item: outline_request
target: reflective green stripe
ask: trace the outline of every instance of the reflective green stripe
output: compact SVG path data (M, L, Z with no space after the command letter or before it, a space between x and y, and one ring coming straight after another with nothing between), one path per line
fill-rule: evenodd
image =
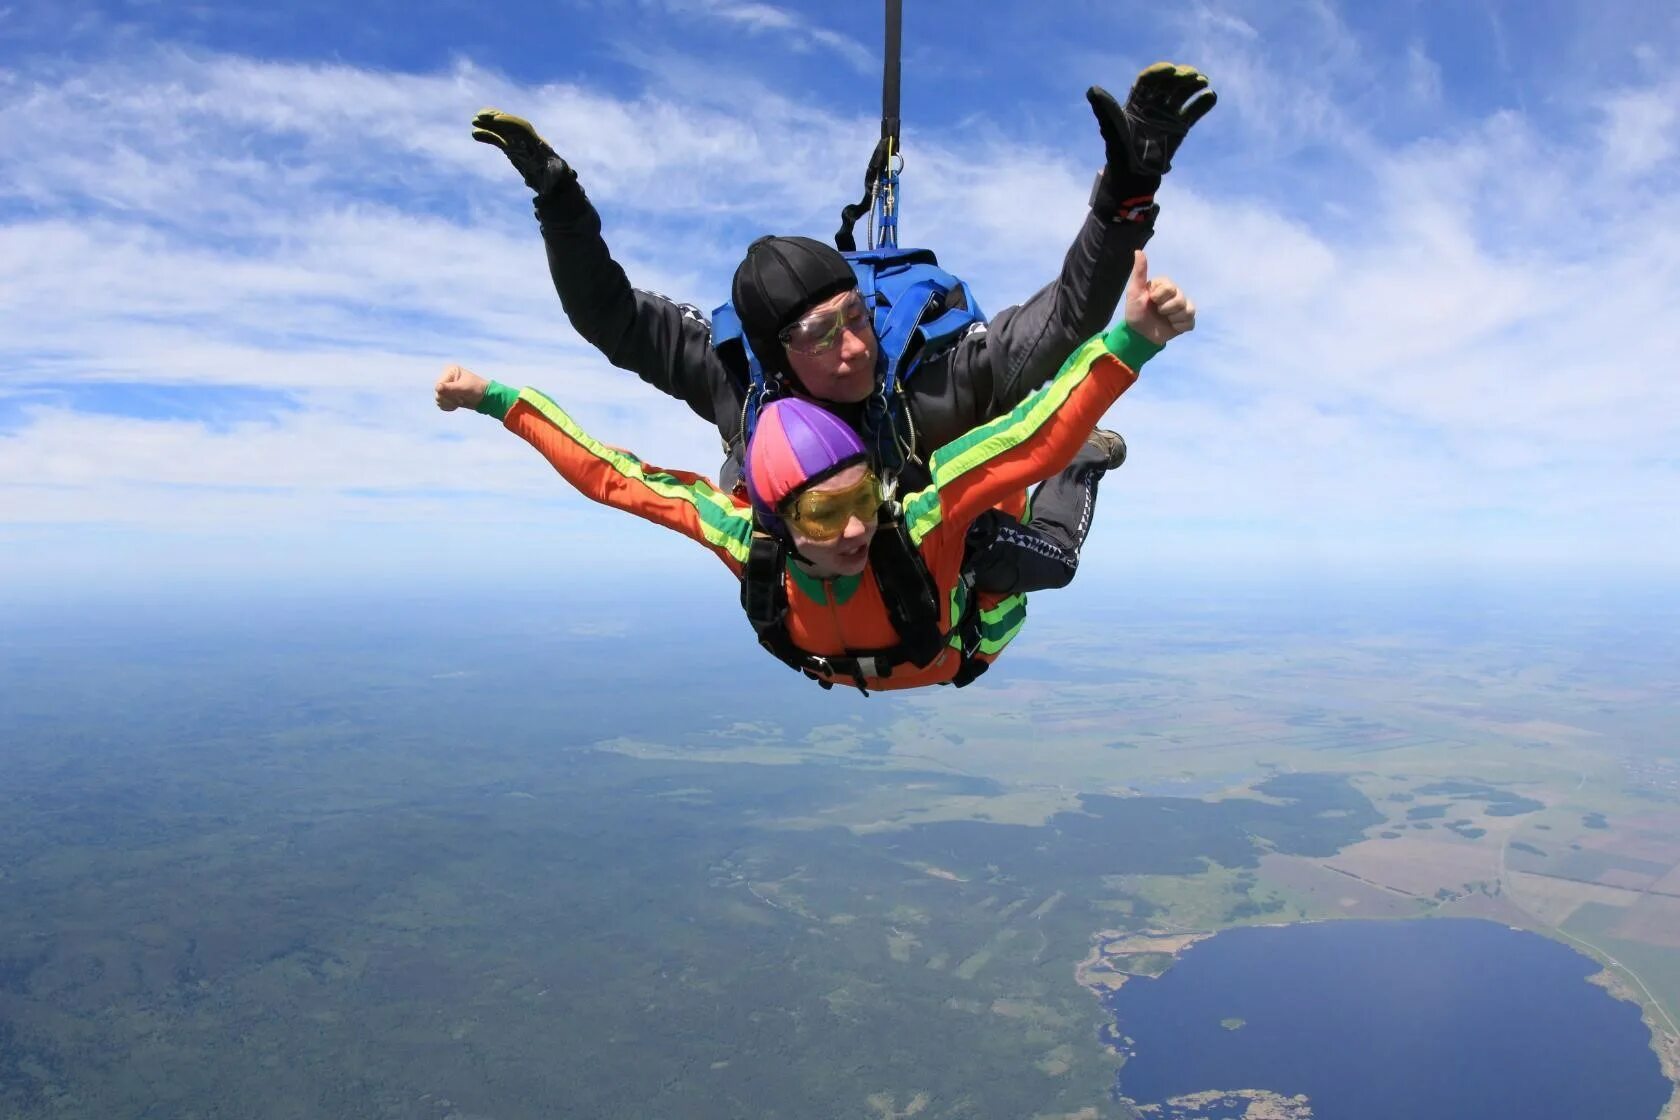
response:
M1013 410L974 429L934 452L929 461L933 485L910 496L905 503L911 540L918 543L939 524L942 512L936 491L954 483L962 475L1019 446L1047 422L1085 378L1094 362L1109 353L1101 336L1089 340L1069 357L1054 379L1024 399Z
M1027 594L1021 593L1005 598L991 607L982 607L980 614L980 642L977 652L995 656L1018 634L1026 619ZM950 595L951 619L960 618L966 605L967 595L965 585L959 583L952 590ZM961 649L961 636L954 628L948 645Z
M665 472L649 467L633 455L604 445L583 432L559 406L538 391L526 387L518 396L586 451L605 462L621 475L640 482L659 496L689 504L697 511L703 537L707 543L726 552L743 565L750 551L751 518L708 482L686 483Z
M939 524L941 514L938 490L931 486L914 493L903 504L903 514L908 533L913 544L918 545L931 530Z
M1018 594L1002 600L992 608L982 610L980 652L995 656L1015 637L1024 624L1027 612L1027 595Z

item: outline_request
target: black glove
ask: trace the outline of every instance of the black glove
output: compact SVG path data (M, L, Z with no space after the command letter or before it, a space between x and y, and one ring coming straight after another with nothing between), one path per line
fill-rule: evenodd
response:
M541 198L575 186L576 176L572 169L536 131L527 120L492 108L487 108L478 112L473 121L472 138L501 149L529 187Z
M1193 124L1214 107L1217 97L1205 76L1193 68L1162 62L1149 66L1140 73L1123 108L1103 87L1091 86L1086 95L1097 118L1106 148L1106 164L1091 198L1092 209L1113 220L1152 225L1158 210L1153 198L1177 148Z
M1108 164L1124 167L1137 174L1160 176L1170 170L1172 157L1190 128L1215 106L1217 98L1206 76L1191 67L1159 62L1140 72L1122 108L1106 90L1093 85L1087 93L1106 145Z

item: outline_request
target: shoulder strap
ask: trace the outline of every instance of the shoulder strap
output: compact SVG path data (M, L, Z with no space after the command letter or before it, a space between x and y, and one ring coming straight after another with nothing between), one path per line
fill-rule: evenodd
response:
M784 575L788 551L786 542L755 525L747 560L741 574L741 599L743 607L761 645L781 661L812 679L827 691L834 685L818 671L844 672L853 677L858 689L868 696L864 673L854 661L847 667L807 653L795 645L787 633L786 618L788 606ZM890 667L885 672L871 675L888 675Z
M738 315L732 304L726 302L713 311L711 339L713 348L738 379L744 366L746 379L743 385L743 400L741 422L741 439L744 445L754 432L759 412L764 404L782 393L779 381L768 376L747 338Z
M741 603L750 624L762 640L768 630L780 628L785 638L785 620L787 602L785 586L781 577L785 561L785 547L780 539L761 529L755 524L741 578Z
M937 587L920 554L910 542L898 503L890 502L883 505L879 527L871 543L870 558L871 568L891 622L900 637L900 644L894 652L902 654L902 659L920 666L930 663L944 648L948 637L940 625L941 613Z
M873 449L879 467L894 474L908 461L919 459L913 420L909 414L902 387L924 359L944 351L968 330L986 319L966 283L939 266L937 256L930 249L892 246L844 253L870 309L879 344L881 373L875 391L864 405L862 432Z
M851 265L861 291L872 311L888 380L905 378L923 354L941 351L972 326L986 319L966 283L939 266L936 255L928 249L891 247L843 254Z

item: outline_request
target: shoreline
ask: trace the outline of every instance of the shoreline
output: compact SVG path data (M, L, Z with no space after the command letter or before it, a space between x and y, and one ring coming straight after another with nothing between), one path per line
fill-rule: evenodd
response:
M1075 966L1075 981L1102 999L1105 994L1117 991L1133 976L1155 977L1163 973L1170 964L1154 968L1155 959L1164 956L1175 962L1184 951L1193 945L1216 935L1219 931L1179 933L1148 929L1141 931L1102 930L1093 934L1091 952ZM1139 958L1150 958L1147 962Z
M1662 1073L1675 1086L1670 1099L1659 1113L1656 1120L1680 1120L1680 1037L1670 1032L1651 1006L1644 1001L1623 975L1595 958L1591 958L1601 965L1601 970L1587 978L1588 982L1604 989L1614 998L1640 1006L1642 1020L1650 1031L1652 1048L1656 1053Z

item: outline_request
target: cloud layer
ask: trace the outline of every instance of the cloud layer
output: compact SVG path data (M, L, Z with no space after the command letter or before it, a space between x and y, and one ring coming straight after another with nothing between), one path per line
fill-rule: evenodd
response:
M231 530L269 568L277 542L312 540L322 525L342 525L367 568L436 537L440 517L465 517L510 550L547 548L557 520L601 546L640 556L652 531L572 499L526 450L477 417L442 416L429 406L429 380L448 361L549 390L600 436L670 465L712 469L716 439L699 420L609 367L571 333L551 292L525 190L497 152L469 140L465 121L484 103L530 116L579 169L633 283L708 305L719 300L741 246L765 229L827 234L859 171L836 152L867 153L875 124L673 55L645 56L639 88L521 84L471 59L428 73L279 60L162 45L79 63L38 56L0 74L0 494L0 575L46 579L86 533L122 526L166 544L178 534ZM1680 392L1671 373L1680 344L1680 86L1657 61L1545 107L1455 108L1460 73L1431 56L1425 37L1376 45L1323 4L1283 42L1244 5L1199 5L1161 48L1204 65L1221 89L1221 108L1189 139L1167 184L1151 262L1197 297L1203 325L1164 355L1110 418L1132 442L1134 459L1108 485L1090 567L1217 554L1228 562L1424 565L1481 561L1660 567L1680 559L1673 495L1680 492ZM1081 103L1059 129L1033 131L1000 101L952 130L907 128L906 237L935 246L995 310L1047 281L1078 224L1102 147ZM875 63L854 37L768 4L669 4L759 35L812 44L864 72ZM184 416L149 409L115 387L165 387L204 403ZM238 568L237 545L218 551L216 564Z

